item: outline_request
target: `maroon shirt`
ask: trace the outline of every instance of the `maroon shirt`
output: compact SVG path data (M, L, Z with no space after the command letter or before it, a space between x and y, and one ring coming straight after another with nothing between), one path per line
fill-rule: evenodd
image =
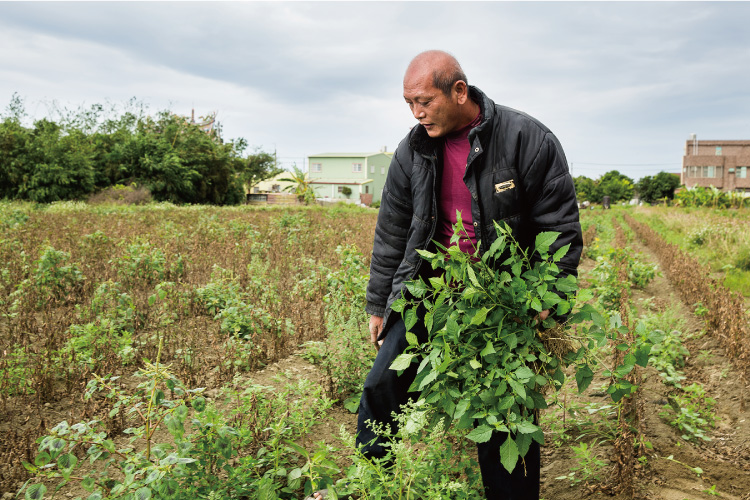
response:
M474 120L467 126L446 136L443 153L443 168L440 195L438 202L438 221L434 237L436 241L446 247L450 247L450 239L453 234L453 225L457 222L456 211L460 211L462 219L467 235L463 235L459 242L459 248L464 252L473 253L477 244L477 240L474 230L471 208L471 195L463 180L467 165L467 160L470 150L470 144L468 138L469 131L481 123L481 111Z

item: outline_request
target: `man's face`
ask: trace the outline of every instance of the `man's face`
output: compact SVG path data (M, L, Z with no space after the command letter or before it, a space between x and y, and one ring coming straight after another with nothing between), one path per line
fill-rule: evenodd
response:
M429 136L435 138L443 136L457 130L461 125L458 97L454 87L450 96L446 96L442 91L434 87L431 74L426 73L418 74L407 74L404 80L404 98L414 116L425 128Z

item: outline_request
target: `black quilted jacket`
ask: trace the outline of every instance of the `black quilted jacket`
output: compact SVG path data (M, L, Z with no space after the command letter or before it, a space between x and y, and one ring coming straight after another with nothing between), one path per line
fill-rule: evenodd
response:
M480 252L484 252L496 238L493 221L506 221L521 244L531 248L537 233L545 231L562 232L551 251L570 243L571 249L559 265L563 273L575 274L582 248L582 238L574 186L562 148L557 139L544 125L524 113L496 104L476 87L470 87L470 96L481 108L482 122L468 134L471 147L464 181L472 196L472 216L477 237L481 241ZM368 288L366 310L370 315L384 316L387 329L391 303L401 295L404 282L415 277L424 260L417 254L416 249L426 249L431 242L435 230L442 163L442 139L431 139L422 126L417 124L399 145L392 159L384 188L376 227Z

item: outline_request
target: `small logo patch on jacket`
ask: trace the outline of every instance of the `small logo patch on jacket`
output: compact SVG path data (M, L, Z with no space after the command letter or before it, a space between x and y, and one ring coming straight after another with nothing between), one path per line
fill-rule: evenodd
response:
M495 189L497 193L500 193L515 188L514 180L510 180L495 185Z

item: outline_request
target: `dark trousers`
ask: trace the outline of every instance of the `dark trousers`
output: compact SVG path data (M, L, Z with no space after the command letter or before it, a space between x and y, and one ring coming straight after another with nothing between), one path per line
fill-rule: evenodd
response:
M408 344L405 337L406 330L403 320L399 320L389 330L365 382L358 414L357 445L363 447L363 451L366 456L377 458L383 457L386 453L381 440L365 423L369 420L389 425L392 434L397 431L397 425L390 413L400 411L400 407L408 401L410 397L416 399L419 393L409 393L408 389L416 376L417 364L413 363L400 377L397 372L389 368L395 358L404 351ZM500 462L499 449L509 434L494 432L489 442L478 444L478 458L486 496L489 500L539 500L540 488L540 445L533 441L524 459L525 465L519 462L512 473L508 473ZM416 334L420 342L427 341L427 334L422 322L411 331Z

